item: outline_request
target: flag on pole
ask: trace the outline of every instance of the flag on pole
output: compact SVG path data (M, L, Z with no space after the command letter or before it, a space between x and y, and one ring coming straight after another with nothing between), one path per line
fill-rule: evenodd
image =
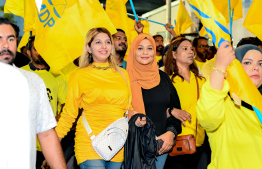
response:
M251 5L248 12L244 22L243 25L246 29L247 29L252 33L257 36L261 41L262 39L262 15L260 9L262 6L262 1L260 0L254 0Z
M258 89L257 89L255 85L252 85L253 83L249 76L247 75L240 62L236 59L230 64L230 65L227 69L227 76L226 78L230 85L230 94L235 100L234 96L247 103L252 106L257 115L259 119L260 120L262 109L262 103L261 105L262 96Z
M126 7L126 4L128 0L106 0L106 12L108 16L112 22L116 29L120 29L124 30L125 33L127 38L128 47L127 51L128 51L131 44L131 34L130 29L128 25L128 19ZM129 52L125 53L127 54Z
M4 7L4 13L11 13L18 16L24 17L24 0L6 0Z
M190 6L196 15L201 21L210 38L212 39L213 44L215 44L215 46L219 47L222 42L227 41L231 42L230 34L228 30L226 20L222 14L217 10L212 1L208 0L201 0L203 1L195 0L188 0L188 2Z
M73 0L69 1L63 0L58 0L54 1L48 0L43 0L40 13L36 25L36 34L35 45L36 49L41 55L49 65L54 72L61 70L65 66L81 55L84 45L85 36L90 29L96 27L104 27L108 29L111 34L116 33L116 29L105 12L103 8L98 0Z
M230 22L229 17L229 1L227 0L212 0L215 6L225 18L228 24ZM230 0L231 4L231 10L235 9L234 10L233 21L239 19L243 17L242 6L242 0Z
M208 34L205 29L204 26L203 26L199 32L200 37L201 36L204 36Z
M179 5L177 16L176 24L175 27L175 31L176 35L179 35L184 33L189 27L193 25L193 23L189 15L186 10L186 8L185 8L183 3L182 0L180 0Z

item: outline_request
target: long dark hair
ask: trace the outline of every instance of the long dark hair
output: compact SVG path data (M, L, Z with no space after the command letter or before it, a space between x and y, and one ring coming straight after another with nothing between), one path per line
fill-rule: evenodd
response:
M173 51L176 52L178 48L183 41L189 41L190 43L192 42L188 39L184 37L179 37L172 41L167 52L167 58L165 64L165 71L170 77L172 74L171 80L173 81L176 76L178 76L182 78L182 80L184 80L183 75L182 77L179 73L179 69L176 62L176 59L173 58ZM204 78L199 74L199 70L195 62L195 61L189 66L189 70L193 72L195 75L196 76L201 79Z

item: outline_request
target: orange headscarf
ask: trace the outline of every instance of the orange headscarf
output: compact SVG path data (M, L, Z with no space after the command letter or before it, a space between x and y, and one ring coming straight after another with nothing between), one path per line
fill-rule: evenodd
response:
M156 54L156 47L155 42L152 36L148 35L149 34L142 33L137 36L132 42L128 56L127 65L127 70L130 78L132 95L132 105L135 111L145 114L145 110L143 98L142 93L142 89L140 88L146 89L150 89L156 87L160 82L160 77L156 59L156 55L154 55L154 59L153 62L147 65L143 65L137 62L135 54L138 47L142 40L147 39L150 41Z

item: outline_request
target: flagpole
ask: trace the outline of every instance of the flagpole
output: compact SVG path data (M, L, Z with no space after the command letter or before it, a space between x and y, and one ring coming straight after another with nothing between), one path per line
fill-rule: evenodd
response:
M232 36L233 38L232 33L232 28L233 18L234 8L232 13L231 8L231 0L228 0L229 6L229 15L230 27L230 31L231 39L233 39Z
M155 23L161 25L166 26L166 24L165 24L151 20L140 17L138 17L139 19L148 21L149 22ZM135 15L129 14L127 14L128 16L135 17ZM170 27L174 29L174 26L172 26Z
M138 21L138 18L133 4L132 0L129 0L133 11L134 16L136 21Z

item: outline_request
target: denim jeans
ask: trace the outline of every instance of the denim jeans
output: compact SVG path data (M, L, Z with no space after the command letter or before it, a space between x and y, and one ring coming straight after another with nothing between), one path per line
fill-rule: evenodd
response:
M116 162L106 161L99 159L97 160L87 160L79 164L80 168L81 169L120 169L123 163L124 162Z
M168 153L167 153L165 154L164 154L160 156L158 156L156 162L155 160L156 168L157 169L163 169L168 155Z

